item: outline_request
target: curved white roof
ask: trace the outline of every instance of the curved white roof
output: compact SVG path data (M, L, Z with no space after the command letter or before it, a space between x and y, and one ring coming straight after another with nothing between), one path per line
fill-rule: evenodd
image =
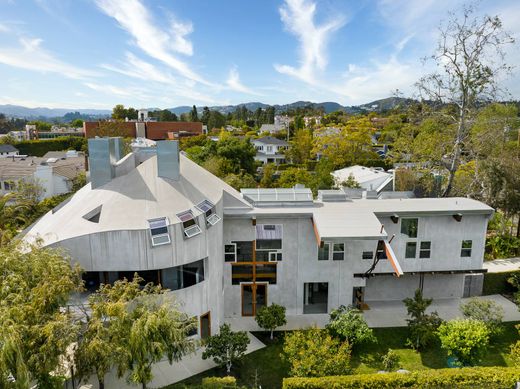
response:
M235 208L252 208L242 197L240 193L224 182L184 156L180 154L180 179L176 181L160 177L157 173L157 157L153 156L127 174L115 178L105 185L94 189L88 184L77 192L71 199L54 213L50 212L43 216L26 234L24 239L30 241L38 237L42 238L44 245L75 237L99 232L119 230L148 229L148 219L167 217L171 225L180 222L176 215L189 209L196 215L202 213L193 207L206 198L216 205L226 191ZM101 206L101 213L98 222L89 221L84 216Z

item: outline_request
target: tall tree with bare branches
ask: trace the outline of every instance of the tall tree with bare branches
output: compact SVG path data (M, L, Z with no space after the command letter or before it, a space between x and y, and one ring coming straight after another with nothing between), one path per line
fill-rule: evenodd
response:
M416 85L419 91L421 98L449 106L454 109L447 110L456 127L451 152L444 157L444 164L448 172L448 180L442 194L445 197L449 196L453 186L453 180L466 152L465 147L476 107L482 103L496 100L499 90L498 81L501 76L510 72L511 68L506 62L504 48L509 44L514 43L514 38L505 30L499 17L486 15L482 17L477 15L476 5L463 6L461 16L451 12L448 19L439 29L440 35L437 47L433 55L427 58L436 65L436 71L421 78Z

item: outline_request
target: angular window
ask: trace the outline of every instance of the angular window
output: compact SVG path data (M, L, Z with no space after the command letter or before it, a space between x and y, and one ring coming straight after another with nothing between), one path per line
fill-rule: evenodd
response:
M335 260L344 260L344 243L334 243L333 246L333 250L332 259Z
M165 217L153 219L148 220L150 233L151 235L152 246L157 246L171 243L171 242L168 230L168 219Z
M102 205L99 205L99 206L95 208L83 216L84 219L94 223L99 223L102 207Z
M329 260L330 250L330 243L326 242L325 241L318 249L318 260Z
M417 242L407 242L406 247L405 258L416 258L416 256Z
M170 268L164 269L161 272L161 285L166 288L172 290L176 290L192 286L203 281L204 281L204 259L202 259L191 263Z
M373 252L371 251L363 251L362 255L362 259L367 260L372 260L373 258Z
M472 240L464 240L462 241L461 250L461 257L471 257L472 247Z
M225 262L236 262L237 252L237 247L236 243L232 243L230 244L226 244L224 248L224 258Z
M196 208L205 214L206 225L209 227L214 225L220 221L220 216L216 214L215 207L213 203L208 200L203 200L203 201L196 205Z
M181 221L183 225L183 228L185 237L190 238L197 235L201 233L201 229L200 228L196 222L193 213L189 210L184 212L177 214L177 216Z
M379 240L378 242L376 255L379 260L384 260L388 259L387 256L385 248L385 244L383 240Z
M256 226L256 250L281 250L282 246L283 232L282 225L273 225L261 224Z
M430 258L431 252L431 242L429 241L424 241L420 243L420 249L419 258Z
M411 238L415 238L417 237L418 227L418 219L416 218L405 218L401 220L401 233L404 234L409 235L407 236Z

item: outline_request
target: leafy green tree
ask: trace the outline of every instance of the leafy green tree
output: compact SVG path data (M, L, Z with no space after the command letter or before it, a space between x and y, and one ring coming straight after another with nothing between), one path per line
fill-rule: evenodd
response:
M226 119L224 115L217 111L212 110L214 111L210 111L209 117L207 122L208 130L210 130L214 128L220 128L224 127L226 123Z
M283 348L283 358L287 360L291 366L290 375L301 377L319 377L331 375L344 375L349 373L351 350L348 341L343 342L331 336L328 331L315 328L304 330L292 331L286 335Z
M29 124L37 125L36 126L36 128L38 132L47 132L51 131L52 124L50 123L39 120L36 121L29 122Z
M452 107L451 116L455 131L451 141L452 149L446 159L446 168L448 177L446 186L443 192L443 196L450 196L456 171L468 152L466 147L469 143L470 124L474 119L476 106L482 101L488 101L496 98L497 86L497 81L503 73L509 71L509 67L504 61L504 46L514 43L514 39L504 30L500 17L486 15L482 17L476 16L476 6L464 7L460 20L455 13L441 26L439 40L437 47L431 58L436 66L437 71L421 78L417 84L418 88L424 99L436 102L443 106L447 104Z
M502 322L504 315L504 309L493 300L476 298L472 298L461 304L460 309L465 318L480 321L486 324L489 330L491 336L496 336L502 331Z
M243 170L245 172L251 174L255 174L255 163L254 158L257 152L251 142L247 139L240 139L236 137L228 136L218 141L216 147L216 154L220 157L226 158L228 160L232 163L234 173L238 173Z
M384 368L386 371L390 371L396 368L399 364L400 358L398 354L393 350L389 349L387 353L382 357L382 364Z
M441 347L446 351L448 355L457 358L457 363L463 366L473 365L479 362L483 355L485 355L489 342L490 335L489 330L485 323L476 320L467 319L463 320L454 320L446 322L440 325L438 329L438 335L441 342Z
M347 340L349 344L353 347L360 344L373 342L377 341L373 333L372 329L369 328L363 316L361 311L351 306L347 307L343 305L331 311L329 322L326 327L330 331L332 335Z
M70 123L71 127L78 128L83 127L83 120L81 119L76 119L74 120Z
M115 105L112 111L112 118L118 120L123 120L127 119L132 120L137 120L138 116L138 111L132 107L126 108L121 104Z
M312 186L313 181L313 177L311 173L304 169L294 167L290 167L282 172L278 181L278 185L283 188L293 188L296 184L300 184L304 185L308 188Z
M215 363L220 366L225 366L227 373L230 373L232 365L242 358L250 341L245 331L233 332L227 323L220 326L219 333L210 337L206 341L206 347L202 355L203 360L204 359L212 358Z
M199 120L198 115L197 109L195 105L194 104L190 112L190 116L189 117L190 121L195 122Z
M60 367L61 357L65 354L67 349L76 339L78 328L65 307L71 293L80 291L82 287L81 272L79 267L71 265L70 259L64 252L54 249L35 247L23 247L19 244L11 244L0 248L0 299L0 371L0 387L28 388L35 384L42 388L59 387L61 379L53 374ZM14 378L14 382L10 382L10 377Z
M203 111L201 117L201 121L204 125L208 125L208 123L210 115L210 110L206 105L203 109Z
M360 185L355 179L352 173L351 173L347 179L341 183L340 182L340 186L348 188L358 188L362 187Z
M417 289L414 294L414 298L406 298L403 301L407 309L408 315L412 318L407 320L408 326L410 333L409 342L413 348L418 349L428 346L435 338L437 329L442 321L436 312L432 312L431 314L426 314L426 310L431 304L433 300L429 298L424 298L421 290Z
M255 319L258 325L262 328L270 331L270 338L273 339L273 333L276 328L284 325L287 323L286 316L286 308L282 306L276 304L272 304L269 306L264 306L259 309L256 315Z
M236 174L232 173L224 177L224 181L229 185L238 190L242 188L256 188L258 185L256 181L252 175L246 173L240 174Z
M296 164L304 164L315 157L313 150L313 136L311 130L302 129L296 131L290 142L291 144L290 148L287 150L286 155L289 160Z
M274 186L274 177L273 177L276 171L276 167L273 163L268 163L263 166L262 175L262 177L260 181L260 186L263 188L270 188Z

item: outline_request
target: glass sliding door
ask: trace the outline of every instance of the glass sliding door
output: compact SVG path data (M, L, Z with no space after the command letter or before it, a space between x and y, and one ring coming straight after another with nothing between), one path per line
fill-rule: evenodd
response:
M262 307L267 305L267 284L242 284L242 316L255 316L258 309Z

